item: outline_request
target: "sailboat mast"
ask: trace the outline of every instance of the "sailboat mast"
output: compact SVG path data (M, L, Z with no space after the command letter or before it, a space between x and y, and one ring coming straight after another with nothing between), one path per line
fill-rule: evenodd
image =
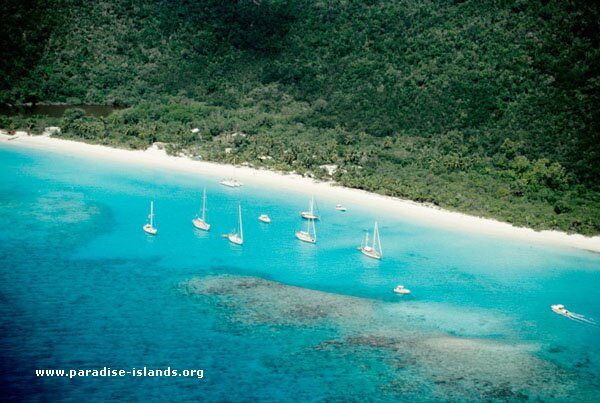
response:
M372 247L375 251L376 244L376 242L378 231L378 227L377 222L375 222L374 229L373 239L372 242Z
M203 194L203 198L202 215L202 220L205 221L205 217L206 203L206 188L204 188Z
M376 221L375 223L374 234L373 245L373 249L377 251L381 256L382 254L382 252L380 239L378 227L378 223Z
M243 228L242 221L241 208L241 204L242 203L238 204L239 221L239 225L240 239L243 240Z
M316 243L317 237L316 230L315 221L314 219L310 220L312 221L312 227L314 236L314 240Z
M153 201L151 201L150 216L150 226L153 227Z

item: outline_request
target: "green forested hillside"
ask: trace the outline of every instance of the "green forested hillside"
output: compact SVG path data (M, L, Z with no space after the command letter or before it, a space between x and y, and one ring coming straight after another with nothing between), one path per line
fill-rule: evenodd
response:
M378 1L183 0L109 1L88 2L69 0L27 1L6 0L0 3L0 103L51 102L110 104L129 107L100 119L72 109L59 123L65 136L118 146L141 148L159 140L170 143L170 150L214 160L265 166L326 177L322 164L338 165L334 179L345 185L431 203L448 208L538 228L554 228L588 234L600 234L600 13L596 3L581 0L463 1L382 0ZM48 118L0 118L0 127L43 127Z

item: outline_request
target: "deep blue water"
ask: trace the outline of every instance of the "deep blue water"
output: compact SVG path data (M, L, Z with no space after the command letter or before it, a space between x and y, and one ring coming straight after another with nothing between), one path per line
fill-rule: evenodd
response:
M261 188L249 183L238 189L224 188L215 177L200 177L5 146L0 146L0 337L3 398L10 400L175 400L360 400L405 401L450 400L589 400L600 395L600 328L566 319L551 312L550 304L562 303L575 312L600 320L600 255L582 251L541 246L429 227L348 204L343 200L317 200L322 219L317 225L319 241L315 246L296 241L293 233L305 225L297 212L306 209L310 195ZM35 369L100 369L105 366L118 369L146 368L204 369L204 378L178 377L36 378ZM355 249L375 218L379 221L384 253L382 262L367 259ZM201 204L202 187L208 190L208 221L214 226L209 233L199 232L190 225ZM233 246L220 236L236 227L238 201L243 207L245 245ZM141 229L148 213L150 199L154 201L158 236L147 236ZM398 297L390 291L399 282L414 291L410 297ZM268 213L274 221L268 226L256 220L261 213ZM348 213L334 211L335 203L347 204Z

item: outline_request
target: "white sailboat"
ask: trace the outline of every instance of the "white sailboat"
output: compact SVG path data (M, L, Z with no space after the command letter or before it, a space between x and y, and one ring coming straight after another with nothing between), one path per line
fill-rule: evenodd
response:
M150 208L150 213L148 217L149 219L149 223L148 223L143 226L143 230L147 233L151 235L155 235L157 234L157 230L153 225L153 219L154 215L153 210L153 201L151 201Z
M376 259L382 259L382 252L380 238L379 236L378 223L375 221L372 245L369 245L369 234L367 230L364 243L358 248L363 254L369 257Z
M314 206L315 204L314 199L314 195L309 203L309 211L305 211L301 213L302 218L310 220L317 220L321 218L315 214L315 210Z
M298 231L294 234L299 240L310 243L316 243L317 239L315 223L315 219L308 219L307 224L307 230L305 231ZM311 232L312 229L312 234Z
M202 215L201 217L195 216L197 217L192 220L193 225L198 229L206 231L210 230L210 226L211 225L206 222L206 188L204 188L203 194Z
M243 228L242 221L241 208L241 204L238 204L238 228L237 233L231 233L227 235L228 240L231 242L238 245L242 245L243 243Z

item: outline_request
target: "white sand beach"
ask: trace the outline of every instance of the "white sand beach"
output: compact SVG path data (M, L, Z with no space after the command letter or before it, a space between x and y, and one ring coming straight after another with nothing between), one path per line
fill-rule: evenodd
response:
M134 151L89 144L46 136L29 136L22 131L11 137L5 132L0 131L0 147L26 147L110 161L117 161L213 177L217 179L229 177L234 173L236 179L248 186L261 186L277 188L282 191L303 192L307 194L339 201L344 204L361 206L427 224L478 234L515 239L531 243L576 248L600 253L600 236L591 237L554 231L535 231L528 228L516 227L499 221L467 215L392 197L384 196L360 190L347 188L328 182L317 181L310 178L247 167L239 167L202 161L197 161L184 157L169 156L162 150L152 147L145 151Z

